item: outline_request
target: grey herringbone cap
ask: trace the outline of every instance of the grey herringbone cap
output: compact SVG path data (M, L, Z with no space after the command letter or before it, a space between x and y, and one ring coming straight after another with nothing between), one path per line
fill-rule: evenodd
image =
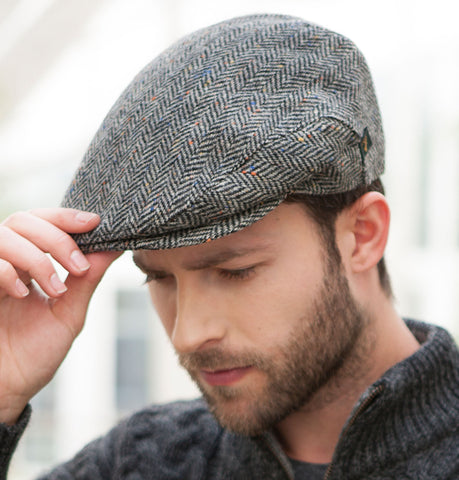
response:
M63 202L64 206L97 212L103 219L96 230L75 237L83 251L170 248L197 244L232 233L259 220L293 192L321 195L346 191L372 181L382 173L384 162L384 142L380 116L370 74L364 58L354 44L342 36L296 18L278 15L254 15L226 21L189 35L165 51L137 75L112 108L93 140Z

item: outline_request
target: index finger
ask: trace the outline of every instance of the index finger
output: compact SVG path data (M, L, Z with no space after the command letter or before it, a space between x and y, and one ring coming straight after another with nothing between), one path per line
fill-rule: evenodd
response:
M60 229L65 231L68 233L82 233L93 229L100 223L100 217L95 213L74 209L57 207L59 208L41 208L29 210L29 213L49 222Z

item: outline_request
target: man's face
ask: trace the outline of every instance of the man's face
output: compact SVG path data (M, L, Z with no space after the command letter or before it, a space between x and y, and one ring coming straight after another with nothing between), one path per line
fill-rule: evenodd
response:
M237 432L250 435L261 433L305 405L318 390L331 379L352 351L363 328L364 319L350 292L338 258L326 251L316 225L301 205L284 203L261 220L241 231L206 244L169 250L135 252L134 259L146 274L153 303L182 364L198 385L213 412L222 425Z

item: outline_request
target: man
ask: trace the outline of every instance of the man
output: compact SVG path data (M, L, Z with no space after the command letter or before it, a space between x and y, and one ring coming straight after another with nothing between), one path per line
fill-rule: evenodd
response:
M258 15L231 20L187 36L146 67L119 98L98 132L64 199L64 208L16 214L5 221L0 230L1 345L0 382L1 449L3 474L30 414L29 399L49 381L83 325L87 303L108 265L124 250L134 250L134 261L145 274L153 302L180 361L201 389L205 401L181 402L140 411L44 478L247 479L459 479L459 353L450 336L439 327L401 319L392 305L392 293L383 257L389 229L389 210L379 177L384 167L383 131L371 78L363 57L349 39L298 19L279 15ZM43 252L50 252L70 273L62 284ZM33 277L47 296L43 297L29 281Z

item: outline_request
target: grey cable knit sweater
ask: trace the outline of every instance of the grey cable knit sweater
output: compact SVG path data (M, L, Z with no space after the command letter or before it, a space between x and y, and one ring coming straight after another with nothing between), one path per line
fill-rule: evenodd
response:
M413 321L406 322L423 346L414 355L393 367L366 392L355 407L343 430L330 467L325 478L329 480L448 480L459 479L459 351L448 333L440 328ZM107 435L91 443L72 460L58 467L43 478L48 480L81 479L91 480L114 479L138 480L235 479L239 480L294 479L289 460L282 451L274 436L268 433L262 437L248 438L233 434L221 428L208 411L202 400L151 407L137 413L116 427ZM0 426L0 479L5 478L9 461L30 414L28 407L15 427Z

